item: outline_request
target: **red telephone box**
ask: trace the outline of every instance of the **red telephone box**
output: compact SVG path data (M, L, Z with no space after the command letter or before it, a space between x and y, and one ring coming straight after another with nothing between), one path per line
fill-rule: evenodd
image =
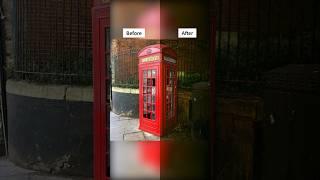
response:
M177 56L173 49L161 44L157 44L155 45L147 46L138 53L139 61L139 116L140 122L139 129L153 134L158 136L162 136L164 135L173 128L176 122L177 90L177 75L176 68Z

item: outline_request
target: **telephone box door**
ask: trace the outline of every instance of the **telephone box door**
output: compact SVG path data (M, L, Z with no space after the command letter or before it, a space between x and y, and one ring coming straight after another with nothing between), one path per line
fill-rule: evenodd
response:
M155 134L160 134L160 127L159 129L160 124L159 120L161 119L159 118L160 112L160 101L159 103L160 97L159 99L160 87L161 83L160 82L160 69L159 65L144 66L140 66L139 74L140 78L140 89L143 93L140 93L140 99L139 104L140 108L140 110L144 110L143 111L139 113L140 119L140 129Z
M93 150L94 158L94 180L102 180L109 179L109 125L110 103L110 76L109 72L110 58L109 59L110 51L110 42L109 38L110 32L109 11L107 6L103 6L99 7L93 8L93 17L92 21L93 25L92 33L93 39L93 75L94 97L94 111L93 128L94 144Z
M166 108L164 112L165 112L165 120L164 125L163 127L165 132L167 132L171 130L174 126L176 122L176 114L177 98L176 93L177 95L177 86L176 65L174 64L166 64L165 67L165 108Z

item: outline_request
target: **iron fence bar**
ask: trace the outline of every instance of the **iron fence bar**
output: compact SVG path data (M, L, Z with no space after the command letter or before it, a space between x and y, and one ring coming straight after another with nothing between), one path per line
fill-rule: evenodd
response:
M255 62L255 66L258 67L258 64L261 63L260 54L260 17L261 19L260 14L260 10L261 10L260 6L261 8L260 0L257 0L257 19L256 24L257 22L256 29L256 60L253 62ZM261 71L260 67L259 69L255 70L260 73ZM255 79L256 81L258 77L256 75Z
M250 45L251 29L251 23L250 25L251 21L251 0L248 0L248 10L247 14L248 12L247 16L248 20L247 18L247 28L246 39L247 37L246 41L247 39L246 44L246 52L247 56L249 59L250 61L252 57L250 57ZM246 69L246 75L244 76L248 77L248 73ZM248 64L247 60L246 62L242 62L242 63L246 63L246 67Z
M312 30L313 28L312 37L312 53L311 58L314 62L315 63L317 62L313 60L315 60L315 52L316 40L315 42L316 37L317 23L317 9L319 2L318 4L318 0L313 0L313 14L312 12L313 16L313 23L312 28L313 26Z
M217 62L221 61L221 38L222 26L221 28L222 24L222 0L218 0L218 25L217 29L218 29L217 35L218 33L218 42L217 57Z
M237 36L237 48L236 52L237 50L236 66L237 67L239 66L240 62L241 58L240 60L240 46L241 38L240 40L241 36L240 37L241 33L241 13L240 0L238 0L238 24L237 31L238 29ZM239 72L238 73L237 71L236 76L239 76Z
M69 48L69 52L66 54L66 58L67 57L69 58L67 59L64 58L65 62L66 70L69 74L71 71L71 59L72 57L70 51L72 51L72 40L73 23L72 18L73 20L73 9L72 0L69 0L68 6L67 7L67 11L64 10L64 12L69 12L70 14L69 13L68 25L64 24L64 29L66 25L69 31L69 36L68 45L63 39L65 46L67 46ZM71 82L70 78L66 77L64 78L68 79L65 81L69 81L69 83ZM63 48L63 52L65 49L66 48ZM62 18L65 19L65 16ZM65 51L63 54L65 55ZM64 31L62 32L65 32L65 28ZM64 5L65 7L65 4Z
M226 59L229 59L230 58L229 54L230 56L230 39L231 23L231 0L228 0L228 18L227 22L228 20L227 35L227 50L226 55L227 53Z

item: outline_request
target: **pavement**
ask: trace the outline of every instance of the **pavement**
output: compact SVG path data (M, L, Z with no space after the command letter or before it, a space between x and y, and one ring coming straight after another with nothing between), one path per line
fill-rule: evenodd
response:
M31 170L28 170L17 166L4 157L0 157L0 180L91 180L92 178L74 177L70 177L63 176L65 177L50 174L46 174Z
M159 141L160 138L149 133L144 132L138 129L139 125L139 119L124 117L111 112L110 115L110 140L113 141L123 142L128 141ZM0 180L91 180L92 178L75 177L65 176L60 176L52 174L47 174L36 171L25 169L20 167L16 165L10 161L5 157L0 157Z
M139 127L139 119L126 117L118 115L112 112L110 112L110 141L159 141L161 137L158 137L146 132L144 132L138 129Z

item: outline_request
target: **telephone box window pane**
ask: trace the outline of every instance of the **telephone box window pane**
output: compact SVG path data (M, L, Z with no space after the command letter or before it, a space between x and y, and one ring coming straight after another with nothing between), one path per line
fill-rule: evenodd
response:
M143 89L142 87L143 95L143 108L144 112L143 117L147 119L154 120L155 120L156 117L155 112L156 90L157 92L156 87L157 70L155 69L151 69L147 70L143 70Z
M156 70L152 70L152 77L155 78L156 76Z
M155 78L153 78L152 81L152 86L155 86Z
M147 118L150 119L151 117L151 113L149 111L147 114Z
M156 92L156 88L154 87L152 87L152 95L155 96Z
M149 78L152 77L151 74L151 70L148 70L148 76Z

